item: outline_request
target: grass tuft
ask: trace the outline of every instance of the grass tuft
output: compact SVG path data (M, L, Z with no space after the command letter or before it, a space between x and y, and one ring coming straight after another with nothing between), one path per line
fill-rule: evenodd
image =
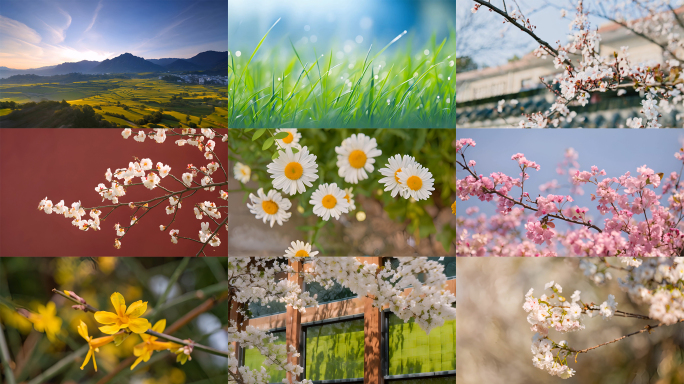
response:
M238 57L229 50L228 83L228 126L236 128L253 127L337 127L360 128L378 127L389 128L407 127L454 128L456 119L455 80L455 30L438 44L434 33L428 44L412 53L410 46L411 33L404 31L375 54L370 46L363 61L354 61L348 53L341 61L333 56L333 51L319 55L312 49L314 59L305 62L303 52L290 41L292 55L283 63L269 58L277 56L277 47L263 54L261 59L253 60L277 20L257 45L249 59ZM394 53L382 56L388 48L397 43Z

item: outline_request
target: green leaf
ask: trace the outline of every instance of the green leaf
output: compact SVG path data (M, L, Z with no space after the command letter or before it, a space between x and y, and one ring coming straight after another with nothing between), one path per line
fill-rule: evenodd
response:
M273 137L276 139L282 139L286 138L289 134L288 132L279 132Z
M419 219L419 234L420 238L427 238L431 234L435 234L436 230L433 219L427 214L422 214Z
M456 238L456 234L455 230L451 228L447 223L443 227L441 232L436 235L436 239L441 243L444 248L448 253L451 242Z
M272 146L274 142L274 138L272 137L268 137L270 138L267 138L262 147L262 150L266 150Z
M272 160L274 160L278 158L279 157L279 153L277 150L272 156Z
M293 154L298 153L299 151L299 149L294 147L291 148Z
M265 128L261 128L256 130L252 138L252 141L254 141L256 140L265 133L267 129Z

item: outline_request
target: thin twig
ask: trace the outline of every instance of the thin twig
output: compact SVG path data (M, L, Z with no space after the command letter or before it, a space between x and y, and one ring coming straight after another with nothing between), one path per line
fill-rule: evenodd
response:
M642 329L638 331L625 335L613 340L588 348L581 350L576 350L569 348L567 348L570 352L578 354L581 353L585 353L596 348L622 340L628 337L646 332L649 332L653 329L657 328L661 326L667 326L666 324L660 323L656 325L647 325ZM680 319L674 324L684 322L684 319Z

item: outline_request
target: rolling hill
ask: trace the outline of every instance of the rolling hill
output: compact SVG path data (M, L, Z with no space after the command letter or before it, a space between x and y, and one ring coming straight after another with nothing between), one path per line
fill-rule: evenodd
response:
M0 79L16 75L30 75L51 76L78 73L88 74L121 73L162 72L205 71L220 73L226 72L227 68L227 51L220 52L216 51L204 51L188 59L178 58L144 59L127 52L118 56L101 62L84 60L77 62L67 62L56 65L23 70L0 66Z
M98 73L128 73L151 72L160 72L164 71L164 67L150 62L141 57L135 56L129 53L125 53L112 59L108 59L103 61L93 68L92 67L91 72Z

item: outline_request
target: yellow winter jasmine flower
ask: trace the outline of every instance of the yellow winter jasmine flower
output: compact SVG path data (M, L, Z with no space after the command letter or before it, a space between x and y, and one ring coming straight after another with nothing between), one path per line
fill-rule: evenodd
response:
M56 316L56 307L54 302L48 302L46 306L40 305L40 303L37 307L38 314L32 313L28 314L28 320L35 325L33 326L37 331L46 333L48 339L52 342L58 341L57 336L61 331L62 319Z
M32 327L32 323L28 321L26 317L4 305L0 304L0 318L3 323L19 330L23 334L27 334L31 331Z
M88 342L89 346L89 350L83 363L80 369L83 370L89 361L92 354L94 368L97 372L97 366L95 356L95 352L99 352L99 347L106 345L114 340L114 336L109 336L97 338L93 339L93 337L88 335L87 325L81 320L78 329L79 334Z
M143 341L143 342L134 347L134 355L138 357L130 369L132 370L142 361L146 362L150 359L153 352L156 351L160 351L177 347L179 345L171 342L164 342L156 341L158 337L143 333L140 335ZM161 333L164 331L166 324L166 319L161 319L152 328L153 331Z
M140 317L147 311L147 303L140 300L130 305L127 310L124 298L119 292L114 292L110 298L112 303L117 313L103 311L99 311L94 314L95 319L100 323L105 324L110 324L99 328L104 333L112 335L116 333L121 329L127 328L132 332L140 334L145 332L150 328L150 324L148 320Z

